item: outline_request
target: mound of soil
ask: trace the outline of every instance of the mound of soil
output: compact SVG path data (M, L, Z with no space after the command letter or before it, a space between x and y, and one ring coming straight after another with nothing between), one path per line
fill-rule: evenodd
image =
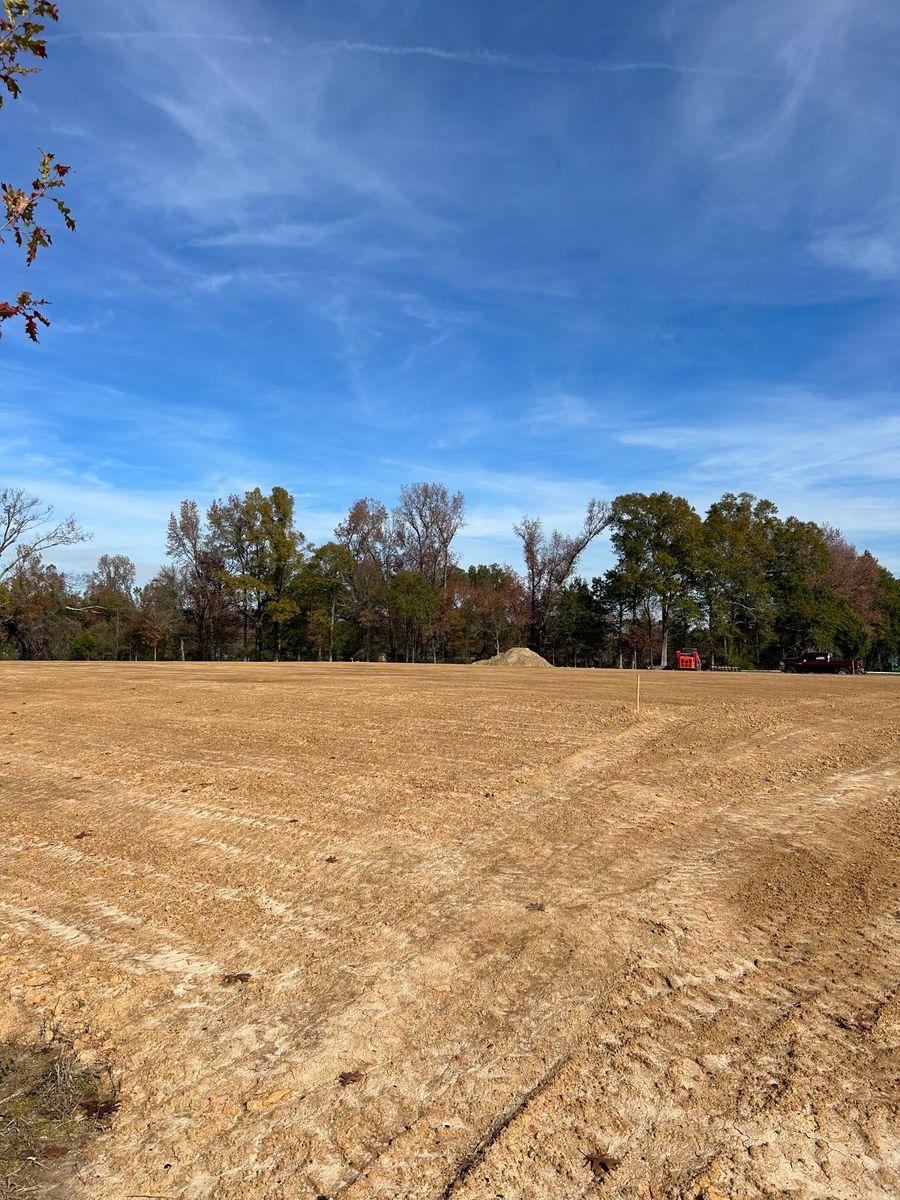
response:
M548 668L552 665L541 656L526 647L514 647L507 651L484 660L480 660L474 665L505 666L533 668L533 667Z

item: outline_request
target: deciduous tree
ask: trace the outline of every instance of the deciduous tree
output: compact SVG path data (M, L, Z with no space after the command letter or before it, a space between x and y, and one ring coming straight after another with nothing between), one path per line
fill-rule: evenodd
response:
M309 611L310 625L321 651L327 651L328 662L334 661L336 651L340 651L345 638L340 635L341 622L349 613L352 606L352 591L351 584L354 567L354 559L348 548L340 543L330 542L315 549L306 564L304 595Z
M16 559L39 556L48 549L87 541L92 536L80 528L73 515L57 522L52 506L42 504L38 498L30 495L21 488L4 488L0 493L0 580L15 569Z
M371 498L361 498L351 506L347 518L335 528L335 538L348 549L354 561L351 577L355 617L363 631L364 655L368 659L373 656L376 637L382 635L392 658L395 650L395 632L389 584L399 565L399 550L393 519L381 502Z
M710 653L728 663L758 662L761 649L768 637L774 617L774 605L769 581L773 570L773 538L778 527L777 508L771 501L758 499L749 493L726 493L710 507L704 520L703 543L698 579L698 592L705 615Z
M477 658L497 654L519 643L527 629L528 615L525 595L521 582L509 567L495 563L470 567L465 576L466 585L462 594L462 605L467 622L465 658L471 657L473 650Z
M613 515L609 502L590 499L582 529L576 535L565 535L554 529L549 538L544 533L541 519L524 516L521 522L513 526L514 533L522 541L525 570L525 583L530 613L530 631L529 638L532 648L541 652L548 619L562 588L571 575L581 554L587 546L609 526Z
M56 161L52 153L41 151L37 174L30 184L20 187L8 182L0 182L0 199L3 209L0 215L0 243L10 237L24 252L26 265L30 266L41 249L50 245L53 238L38 213L45 201L57 209L66 227L74 231L75 223L70 210L59 194L70 168ZM5 101L4 92L14 100L20 95L24 79L39 70L36 61L47 57L44 20L58 21L58 6L50 0L0 0L0 109ZM48 326L50 322L43 311L48 302L23 289L11 300L0 300L0 337L5 321L21 317L29 339L38 342L38 325Z
M81 629L72 612L72 600L64 576L52 565L45 565L37 553L17 557L13 569L0 583L0 625L6 638L16 647L21 659L67 658L70 643Z
M398 549L406 570L421 574L433 585L446 590L449 571L452 564L451 543L464 523L465 503L461 492L450 495L444 483L421 483L401 486L400 500L394 511L394 530Z
M218 632L226 612L223 563L201 519L197 503L192 500L184 500L177 514L170 514L166 543L166 552L177 564L181 577L186 608L193 625L199 656L203 660L214 655Z
M703 529L701 519L686 499L666 492L649 494L633 493L620 496L614 501L611 539L619 557L619 567L625 576L631 574L645 599L650 638L654 616L658 618L661 638L660 667L667 667L669 629L673 608L686 602L698 572Z

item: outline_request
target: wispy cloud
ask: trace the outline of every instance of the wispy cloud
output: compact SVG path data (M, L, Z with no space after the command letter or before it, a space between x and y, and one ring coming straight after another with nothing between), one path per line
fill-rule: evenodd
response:
M900 229L885 225L880 228L869 225L850 225L824 230L813 239L810 248L814 257L827 265L861 273L876 281L890 281L900 277Z
M698 262L722 245L716 272L721 279L739 266L744 277L753 274L740 262L742 248L757 244L765 251L777 241L780 255L768 259L782 289L808 284L814 267L852 269L875 282L893 273L894 245L880 233L879 214L898 200L895 127L889 117L900 102L900 75L877 67L884 49L900 36L900 8L884 0L861 6L850 0L738 0L706 9L702 20L687 19L687 4L677 2L670 34L674 57L743 66L754 78L741 81L726 76L686 78L674 97L670 150L664 152L665 171L694 162L703 184L687 250Z
M341 220L317 223L296 221L267 224L258 223L199 239L194 243L199 246L218 247L239 247L312 248L344 236L359 226L359 218L348 218Z
M897 463L900 459L900 404L897 397L887 396L843 400L820 394L786 390L766 396L747 397L732 411L702 423L652 424L620 430L615 437L621 444L667 452L679 465L679 470L686 481L736 481L735 486L769 491L785 484L814 490L822 484L850 483L859 492L897 480Z
M53 301L54 324L36 354L14 330L3 341L3 373L1 473L77 512L97 530L95 548L127 550L127 512L152 560L160 555L168 506L187 494L203 503L227 490L278 483L309 494L302 523L317 536L359 493L392 499L402 481L436 477L467 492L471 517L464 553L487 560L519 558L510 525L527 510L564 529L580 522L586 498L637 489L679 491L701 507L729 488L771 495L784 511L845 526L861 544L889 544L897 513L896 347L900 318L900 174L896 150L900 81L891 52L900 34L900 7L891 0L656 0L615 7L615 21L589 0L505 12L468 0L452 5L223 5L217 0L80 0L63 14L62 34L29 97L10 111L11 153L28 164L44 137L76 168L70 179L78 236L58 240L30 271Z
M556 392L531 405L526 411L521 422L524 427L543 437L548 434L569 433L573 431L592 429L607 423L599 403L589 402L585 397L562 392Z

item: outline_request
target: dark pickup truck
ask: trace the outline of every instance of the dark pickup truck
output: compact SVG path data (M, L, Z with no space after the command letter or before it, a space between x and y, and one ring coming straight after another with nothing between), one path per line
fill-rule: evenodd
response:
M861 659L843 659L826 652L810 652L798 657L785 658L780 665L784 673L828 673L844 675L864 673L864 667Z

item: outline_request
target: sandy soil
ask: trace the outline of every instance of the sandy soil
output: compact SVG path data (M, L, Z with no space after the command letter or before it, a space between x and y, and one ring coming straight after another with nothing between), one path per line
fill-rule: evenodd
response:
M463 1200L570 1200L577 1197L729 1197L892 1198L900 1194L900 687L898 679L643 674L641 717L635 716L630 673L383 666L9 664L1 666L0 1038L54 1024L89 1060L108 1059L120 1087L121 1110L77 1172L91 1200L147 1196L228 1200L397 1197Z

